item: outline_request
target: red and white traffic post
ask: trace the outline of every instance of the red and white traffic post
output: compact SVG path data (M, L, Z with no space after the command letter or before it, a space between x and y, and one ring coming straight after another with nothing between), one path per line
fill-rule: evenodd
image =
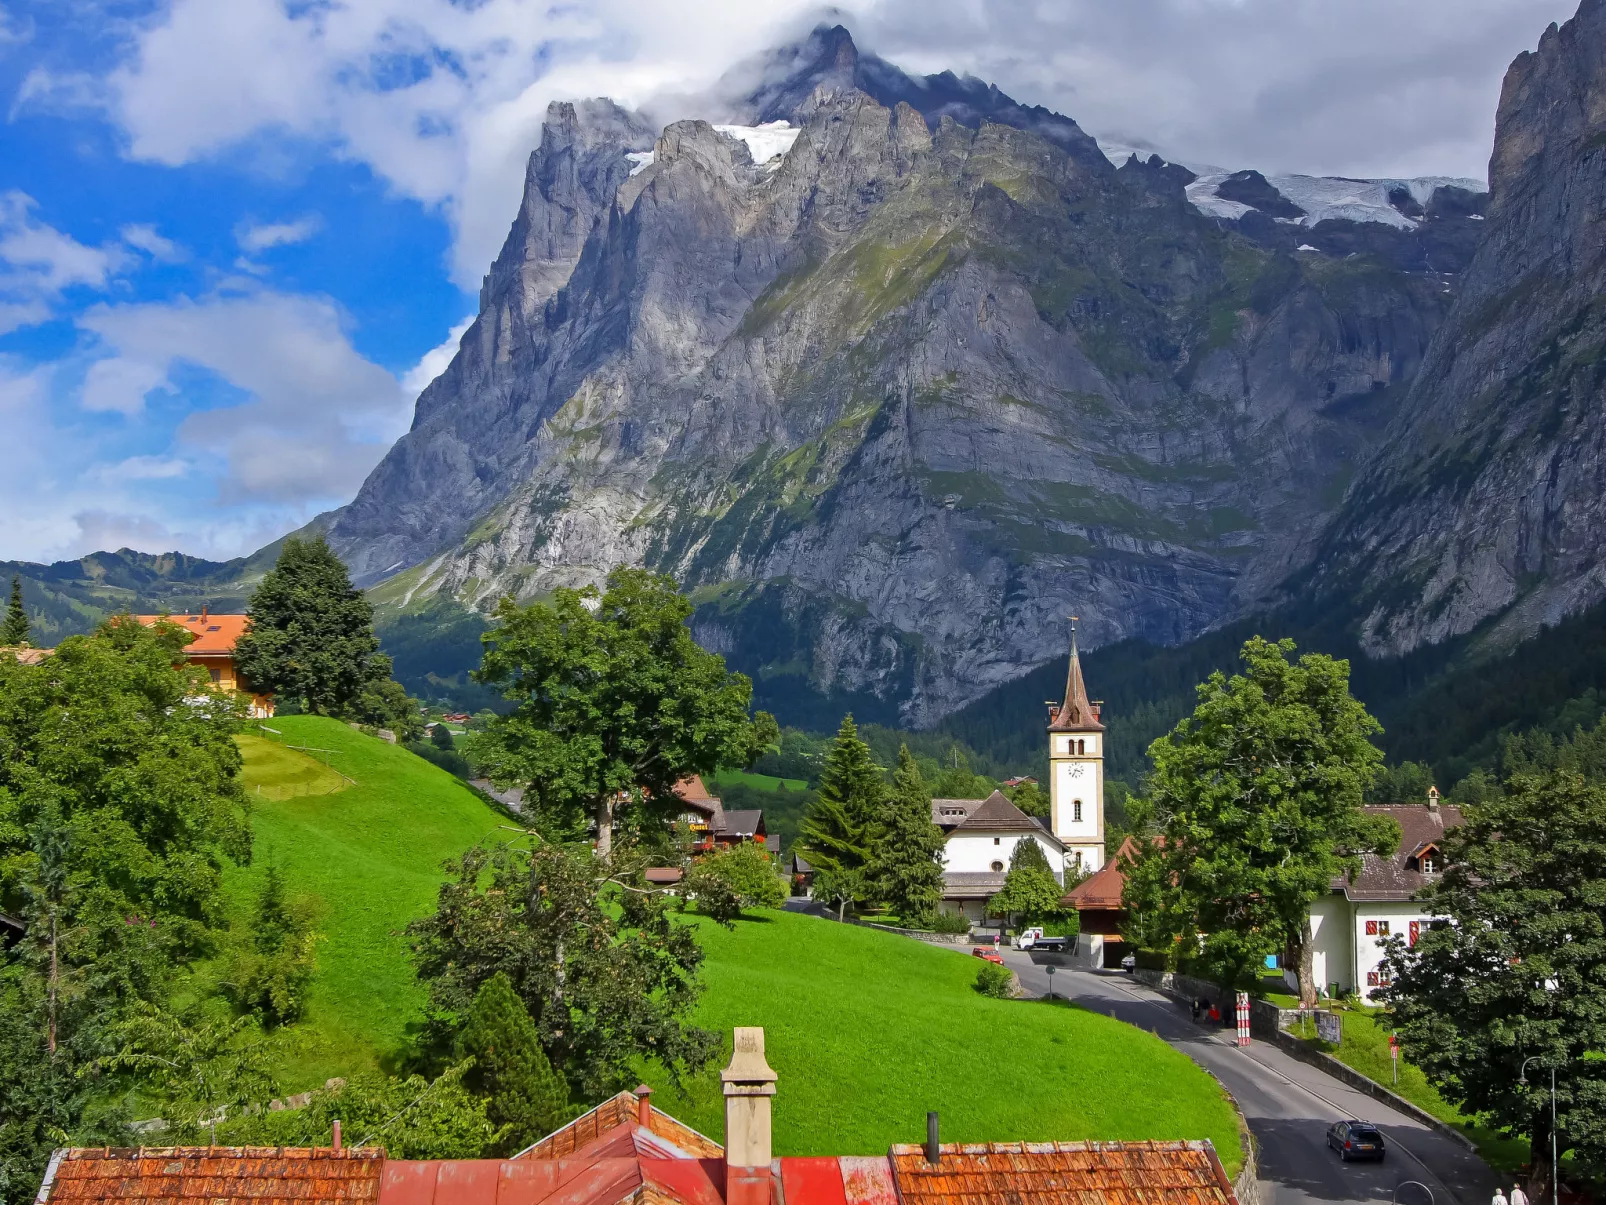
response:
M1237 1031L1237 1046L1244 1047L1250 1045L1250 998L1247 992L1238 992L1236 1007Z

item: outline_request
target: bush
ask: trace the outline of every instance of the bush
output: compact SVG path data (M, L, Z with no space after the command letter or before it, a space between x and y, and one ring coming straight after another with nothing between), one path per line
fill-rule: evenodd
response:
M454 748L441 748L435 743L423 741L409 741L404 744L408 750L421 758L458 777L467 780L473 776L472 766L465 757Z
M1155 950L1139 949L1134 952L1135 964L1136 968L1155 971L1166 971L1172 969L1170 952Z
M1013 973L1005 966L990 962L983 962L978 969L975 982L975 990L981 994L992 998L1007 999L1013 997L1014 983Z
M313 903L307 899L288 899L278 867L269 865L251 922L248 940L235 951L225 989L235 1006L258 1015L267 1024L289 1024L299 1019L304 1011L306 991L314 972L317 936L313 931Z
M699 911L722 924L729 926L746 907L779 907L786 899L786 890L774 861L763 846L753 842L742 842L727 849L703 857L695 862L685 881L685 896L696 900Z
M972 927L969 918L961 912L938 912L933 919L931 925L931 931L940 934L968 934Z

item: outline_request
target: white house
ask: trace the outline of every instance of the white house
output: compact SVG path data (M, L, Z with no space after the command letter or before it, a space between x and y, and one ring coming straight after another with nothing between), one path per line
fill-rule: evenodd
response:
M1313 940L1313 978L1325 990L1342 994L1354 991L1367 1000L1387 982L1387 971L1382 969L1383 943L1392 936L1402 936L1410 946L1435 918L1413 897L1443 871L1443 836L1463 822L1459 807L1440 804L1437 789L1430 789L1427 805L1367 805L1367 813L1390 816L1399 823L1402 835L1397 853L1387 858L1364 854L1358 875L1334 879L1330 893L1311 905ZM1296 987L1293 970L1284 975Z
M986 899L1001 889L1017 842L1028 839L1038 841L1057 880L1064 883L1067 871L1074 877L1100 869L1106 860L1103 797L1103 730L1098 702L1089 700L1081 669L1073 617L1067 683L1062 703L1049 703L1048 731L1050 770L1050 816L1046 819L1028 817L998 791L984 801L933 799L932 818L947 834L944 862L944 909L963 912L975 922L983 921ZM1092 936L1080 943L1078 954L1097 965L1102 956L1102 937Z

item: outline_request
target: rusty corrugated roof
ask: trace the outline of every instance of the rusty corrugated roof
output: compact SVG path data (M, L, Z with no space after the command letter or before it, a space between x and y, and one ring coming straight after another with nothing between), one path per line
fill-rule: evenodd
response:
M902 1205L1238 1205L1229 1183L1210 1142L1168 1142L943 1144L937 1164L928 1163L921 1145L897 1145L892 1150L891 1161Z
M260 1202L377 1202L385 1157L383 1149L274 1148L182 1147L125 1149L96 1148L61 1151L53 1160L38 1198L39 1205L76 1201L116 1201L139 1205L193 1205L196 1200L244 1205Z

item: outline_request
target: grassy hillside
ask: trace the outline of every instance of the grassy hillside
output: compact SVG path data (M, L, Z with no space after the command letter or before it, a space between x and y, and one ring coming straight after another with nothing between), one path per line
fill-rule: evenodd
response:
M403 930L408 922L432 909L442 876L441 861L496 831L503 818L453 776L398 747L360 733L337 720L288 715L268 722L278 732L240 738L246 759L244 781L254 803L255 856L252 867L230 873L228 887L242 905L252 897L268 864L278 865L294 892L317 897L321 942L306 1022L286 1032L282 1067L287 1091L296 1091L358 1068L380 1064L404 1042L408 1025L419 1018L424 996L414 979ZM303 753L282 746L297 745L331 752ZM357 781L352 786L322 763Z
M698 1021L725 1035L727 1056L733 1026L764 1025L768 1060L779 1076L774 1112L777 1154L876 1153L896 1142L923 1141L926 1110L939 1111L945 1141L1212 1138L1231 1171L1239 1165L1236 1119L1219 1086L1187 1058L1143 1031L1066 1004L985 999L972 989L978 961L964 949L942 949L881 932L796 914L767 911L729 931L696 918L706 958ZM676 1090L661 1071L648 1073L659 1105L712 1137L723 1132L723 1107L716 1067Z

